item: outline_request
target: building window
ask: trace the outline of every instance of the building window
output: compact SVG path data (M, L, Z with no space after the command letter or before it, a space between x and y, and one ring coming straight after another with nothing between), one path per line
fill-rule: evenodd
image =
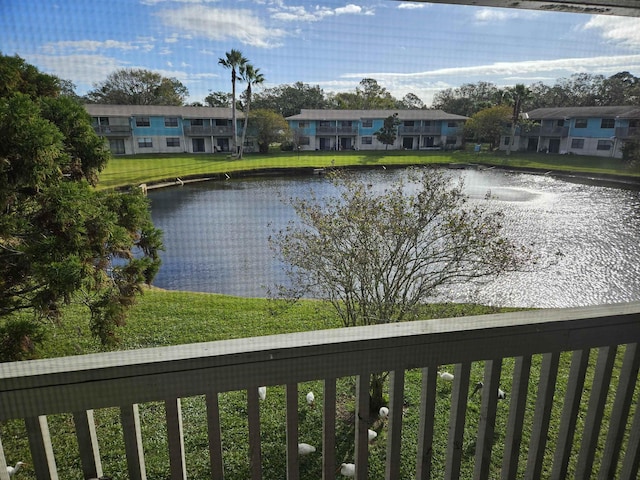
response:
M361 138L361 143L364 145L372 145L372 137L370 136L364 136L362 137Z
M575 128L587 128L587 119L576 119L575 122Z
M165 117L164 121L165 127L178 127L178 118L176 117Z
M373 126L373 120L371 119L363 119L362 122L362 127L365 128L372 128Z
M141 148L149 148L153 147L152 139L147 137L142 137L138 138L138 147Z
M448 122L447 124L449 128L457 128L458 126L457 122Z
M406 120L408 121L404 121L403 124L406 127L413 127L415 123L414 121Z
M215 122L215 126L224 127L229 126L230 122L226 119L216 119Z
M191 119L190 123L192 127L193 126L203 126L204 124L204 123L203 119Z
M308 126L308 122L304 121L299 121L298 124L298 128L307 128Z
M98 120L99 125L108 126L109 124L109 117L99 117L99 122Z
M310 145L310 137L308 136L300 136L298 139L298 145Z
M578 139L574 138L573 140L572 138L571 148L574 149L583 149L584 147L584 139Z
M609 140L598 140L597 149L598 150L600 150L607 151L611 149L611 141Z
M559 127L563 127L565 123L565 120L563 119L559 120L558 120L556 125Z
M508 146L510 144L510 140L511 140L509 136L505 136L504 138L504 142L503 145Z
M136 127L149 127L150 125L150 121L149 117L136 117Z
M615 119L611 118L603 118L601 121L601 128L604 129L611 129L615 128Z
M454 137L448 136L446 140L446 144L449 145L454 145L458 142L457 141L456 137Z
M325 127L323 128L331 127L331 122L329 121L319 121L319 127Z
M166 146L169 147L180 147L180 138L178 137L167 137L166 140Z

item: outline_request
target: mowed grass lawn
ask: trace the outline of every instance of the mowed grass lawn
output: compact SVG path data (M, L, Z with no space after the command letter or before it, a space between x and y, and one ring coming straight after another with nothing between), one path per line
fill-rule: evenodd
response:
M595 174L607 174L640 176L640 170L631 171L620 159L571 155L560 155L516 152L508 156L501 152L476 154L472 152L462 151L443 152L439 151L412 151L390 150L389 151L305 152L283 152L275 151L269 154L246 154L243 159L231 159L228 155L222 154L138 155L112 158L100 177L99 188L114 188L144 183L148 184L200 176L231 174L241 172L286 168L311 168L344 167L348 166L381 168L390 165L442 165L454 163L474 163L507 167L518 167L548 170L571 171Z

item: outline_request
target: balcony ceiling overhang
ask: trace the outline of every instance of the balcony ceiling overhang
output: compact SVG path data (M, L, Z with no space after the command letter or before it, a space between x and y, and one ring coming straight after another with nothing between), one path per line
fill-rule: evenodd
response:
M543 0L401 0L428 3L439 3L494 7L517 8L544 11L577 13L607 15L614 15L640 17L640 1L636 0L557 0L553 1Z

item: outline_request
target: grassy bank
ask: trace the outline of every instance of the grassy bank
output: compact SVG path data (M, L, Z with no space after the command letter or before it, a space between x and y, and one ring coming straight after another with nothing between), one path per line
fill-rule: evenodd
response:
M100 188L112 188L143 183L153 183L167 180L172 181L179 177L218 175L226 174L231 175L236 172L278 168L324 168L332 166L361 166L380 167L390 165L430 165L460 163L475 163L505 167L529 168L597 174L626 175L640 176L640 171L631 172L619 159L597 157L527 153L513 153L509 157L500 152L492 153L485 152L477 155L472 152L460 151L442 152L438 151L420 152L394 150L390 151L304 152L275 152L267 155L249 154L241 160L233 160L222 154L201 154L161 155L114 157L101 175Z

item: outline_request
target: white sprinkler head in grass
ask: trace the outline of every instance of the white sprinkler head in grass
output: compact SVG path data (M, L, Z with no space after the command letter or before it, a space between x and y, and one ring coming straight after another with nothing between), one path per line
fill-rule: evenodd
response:
M389 408L385 406L384 406L379 409L379 418L385 420L383 419L387 419L389 414Z
M299 443L298 446L298 454L302 456L308 455L312 453L316 452L316 448L313 446L306 443Z
M259 399L264 401L266 397L266 390L267 390L266 386L260 386L262 387L258 387L258 393Z
M306 394L306 401L309 406L314 406L315 404L315 397L313 392L311 391Z
M354 477L355 475L355 464L351 463L342 463L339 470L340 474L346 477Z

